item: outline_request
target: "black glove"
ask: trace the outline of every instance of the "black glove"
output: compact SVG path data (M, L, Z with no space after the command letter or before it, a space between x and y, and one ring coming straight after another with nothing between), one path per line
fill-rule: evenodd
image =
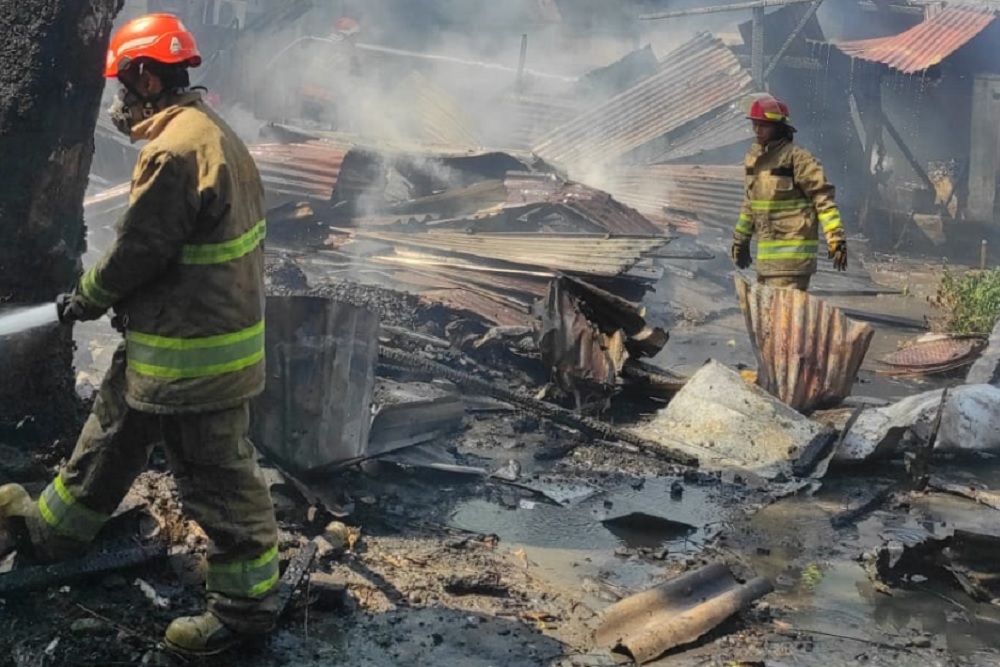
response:
M833 264L836 270L841 271L846 271L848 264L846 241L837 241L829 243L829 251L828 258L833 260Z
M64 293L57 296L56 301L57 312L60 323L65 324L71 324L78 321L98 320L104 313L107 309L102 309L91 306L74 292L68 293Z
M739 269L746 269L751 265L752 261L750 250L750 244L749 240L745 241L734 240L731 252L733 261Z

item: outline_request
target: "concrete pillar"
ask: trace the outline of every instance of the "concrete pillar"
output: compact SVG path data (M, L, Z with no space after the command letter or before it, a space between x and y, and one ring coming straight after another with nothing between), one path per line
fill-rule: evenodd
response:
M967 209L967 219L979 222L993 222L997 191L997 180L1000 173L1000 75L992 74L982 74L975 77L973 85L973 98L971 116L971 131L969 177L969 193Z

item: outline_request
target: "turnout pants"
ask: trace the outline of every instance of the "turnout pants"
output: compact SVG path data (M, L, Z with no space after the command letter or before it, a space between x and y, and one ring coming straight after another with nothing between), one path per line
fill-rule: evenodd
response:
M255 457L249 437L249 404L215 412L163 415L140 412L129 408L125 400L125 345L117 350L71 458L38 499L37 510L27 521L33 545L42 558L63 559L84 552L124 497L138 474L145 469L153 444L163 444L185 509L211 539L206 583L208 607L231 630L241 633L267 632L273 627L277 609L276 597L279 568L276 521L269 490Z
M790 288L802 291L807 291L811 279L811 275L806 275L802 276L782 276L762 277L758 276L758 283L771 287L778 288Z

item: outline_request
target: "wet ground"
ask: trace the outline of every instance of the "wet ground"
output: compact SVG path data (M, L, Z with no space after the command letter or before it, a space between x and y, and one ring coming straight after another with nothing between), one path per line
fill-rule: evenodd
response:
M186 539L170 562L4 602L0 635L0 665L294 665L560 667L613 664L611 656L591 644L601 610L620 598L712 561L726 562L741 578L759 574L773 580L776 591L693 646L659 660L662 665L1000 665L999 615L991 604L974 602L953 585L929 579L888 595L875 589L861 563L862 554L880 545L885 535L937 526L990 524L995 511L934 495L889 503L851 525L834 530L829 517L856 504L874 487L899 484L899 469L836 471L810 494L779 499L745 486L731 474L694 473L511 413L469 414L460 434L434 445L433 459L493 471L520 470L508 481L471 474L447 474L387 463L372 463L330 479L328 488L355 508L345 522L362 530L354 552L325 555L317 569L346 586L346 597L336 605L309 603L310 589L301 592L273 637L217 660L184 662L156 648L163 629L174 615L199 608L198 578L177 565L200 555L204 544ZM665 279L647 301L652 317L670 326L672 339L655 362L676 372L692 373L707 359L753 367L753 357L727 272L710 270L714 280ZM837 304L869 312L918 319L932 313L925 298L937 285L933 266L870 264L880 284L906 292L897 295L828 297ZM919 331L876 324L877 333L855 394L893 399L949 381L893 380L876 375L873 361ZM96 384L116 338L106 324L78 327L78 360L84 379ZM287 498L278 502L284 509L282 547L287 558L322 529L309 523L305 505ZM389 308L402 326L419 316L411 299L386 306L387 294L364 291L348 295ZM140 577L171 602L168 609L156 608L134 583ZM150 509L182 536L175 503ZM1000 481L997 470L980 463L951 465L974 470L990 485ZM158 473L142 478L149 497L162 497L164 476ZM845 278L821 273L814 286L829 289ZM458 583L488 583L487 588L471 594ZM846 281L865 285L866 277L855 269Z

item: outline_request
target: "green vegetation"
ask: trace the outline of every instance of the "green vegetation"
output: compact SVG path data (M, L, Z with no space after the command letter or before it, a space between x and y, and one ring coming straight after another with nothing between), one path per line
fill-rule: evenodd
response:
M936 300L937 305L949 311L946 327L949 332L960 334L989 334L1000 316L1000 269L955 274L946 269L942 278Z

